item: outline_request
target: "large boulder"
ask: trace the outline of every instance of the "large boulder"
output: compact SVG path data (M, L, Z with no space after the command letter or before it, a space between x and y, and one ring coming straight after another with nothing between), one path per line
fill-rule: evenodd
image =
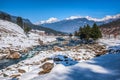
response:
M19 59L21 56L22 55L18 52L13 52L9 55L8 56L7 58L14 59Z
M52 69L54 66L54 65L55 64L48 62L44 64L40 67L41 69L42 67L43 71L41 71L38 73L39 75L49 73Z

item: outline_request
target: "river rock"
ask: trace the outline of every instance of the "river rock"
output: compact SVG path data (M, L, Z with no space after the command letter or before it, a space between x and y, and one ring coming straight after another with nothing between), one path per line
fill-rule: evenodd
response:
M48 57L46 58L42 60L41 59L41 63L43 63L49 60L51 60L53 59Z
M61 47L55 46L53 48L54 51L63 51L63 49Z
M18 72L22 73L26 73L26 71L22 69L18 69Z
M9 77L16 78L22 75L19 74L14 74Z
M10 54L7 58L14 59L19 59L21 56L22 55L18 52L14 52Z
M54 64L49 62L48 62L44 64L40 67L40 68L44 69L38 73L39 75L49 73L52 69L54 66Z

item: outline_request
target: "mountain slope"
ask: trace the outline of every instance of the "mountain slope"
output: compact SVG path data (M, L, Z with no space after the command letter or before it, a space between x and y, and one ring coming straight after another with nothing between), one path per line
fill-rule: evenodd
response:
M73 32L79 29L79 27L83 26L87 24L92 25L96 22L95 21L89 20L88 20L85 18L77 18L79 19L68 20L64 20L53 23L43 24L41 25L55 30L56 30L69 33ZM100 24L102 23L97 23Z
M32 25L32 29L43 30L44 31L49 35L53 34L56 35L67 35L67 33L54 30L54 29L49 28L36 25Z
M21 27L14 23L9 21L4 20L0 20L0 50L3 49L8 49L16 51L17 49L17 51L25 49L25 48L35 46L40 44L37 42L37 41L39 37L33 36L35 35L29 35L29 33L27 37L26 35ZM3 54L4 53L1 54L0 52L1 57ZM36 37L36 39L33 38Z
M30 20L22 18L24 25L25 23L24 27L27 27L32 29L36 29L44 31L48 34L49 34L60 35L58 34L62 35L67 34L59 31L58 31L48 28L40 26L39 26L32 24ZM9 21L17 24L16 21L17 23L17 17L19 16L14 16L4 12L0 11L0 19Z
M64 32L71 33L79 29L79 27L83 26L87 24L89 24L91 26L95 23L98 25L100 25L114 21L118 19L120 19L120 15L118 14L119 15L111 16L107 16L101 19L99 19L93 18L88 16L83 18L84 17L71 17L64 20L59 21L51 23L49 23L39 24L39 25L49 28L59 31Z
M109 35L113 34L114 36L114 37L118 35L120 35L120 19L119 19L115 21L113 21L111 22L106 24L100 25L101 30L104 35Z
M4 20L0 20L0 31L2 35L2 31L3 32L9 35L10 33L14 35L20 35L18 34L25 35L23 29L19 26L18 25L8 21ZM3 33L3 35L4 35L4 34Z

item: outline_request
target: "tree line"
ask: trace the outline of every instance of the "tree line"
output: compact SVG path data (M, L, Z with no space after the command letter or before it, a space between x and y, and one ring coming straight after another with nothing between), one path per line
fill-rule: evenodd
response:
M97 40L97 39L102 37L102 34L99 28L95 22L93 25L94 26L87 25L89 24L85 25L83 26L85 27L80 27L79 30L74 32L74 36L78 36L80 39L88 40L87 41L91 39L96 40ZM71 36L72 36L72 34L68 35Z
M17 20L16 24L17 23L27 34L31 29L28 24L24 23L22 18L21 17L17 17L16 21Z

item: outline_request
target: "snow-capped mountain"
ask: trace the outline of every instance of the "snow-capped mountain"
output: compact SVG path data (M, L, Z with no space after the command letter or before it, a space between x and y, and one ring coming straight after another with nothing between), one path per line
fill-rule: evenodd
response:
M34 23L36 24L36 25L48 23L53 23L59 21L57 18L52 17L47 20L43 20L39 22Z
M69 33L74 32L74 31L80 29L78 28L87 24L92 25L95 23L97 23L99 25L103 24L108 23L115 20L120 19L120 14L118 14L113 16L107 15L106 17L99 19L90 17L90 16L83 17L81 16L72 16L63 20L60 21L59 19L55 18L49 18L48 20L44 21L37 22L36 25L42 25L42 26L50 28L55 30Z
M68 19L70 20L66 19L61 21L59 21L52 23L40 24L45 27L46 27L59 31L64 32L71 33L79 29L79 27L81 27L87 24L92 25L96 22L95 21L86 19L87 18L77 18L73 19ZM103 22L97 22L97 24L103 24Z
M115 20L120 18L120 14L119 14L112 16L108 15L100 19L89 17L91 16L88 16L84 17L88 19L88 20L92 20L97 22L102 21L106 21L104 22L111 20Z

